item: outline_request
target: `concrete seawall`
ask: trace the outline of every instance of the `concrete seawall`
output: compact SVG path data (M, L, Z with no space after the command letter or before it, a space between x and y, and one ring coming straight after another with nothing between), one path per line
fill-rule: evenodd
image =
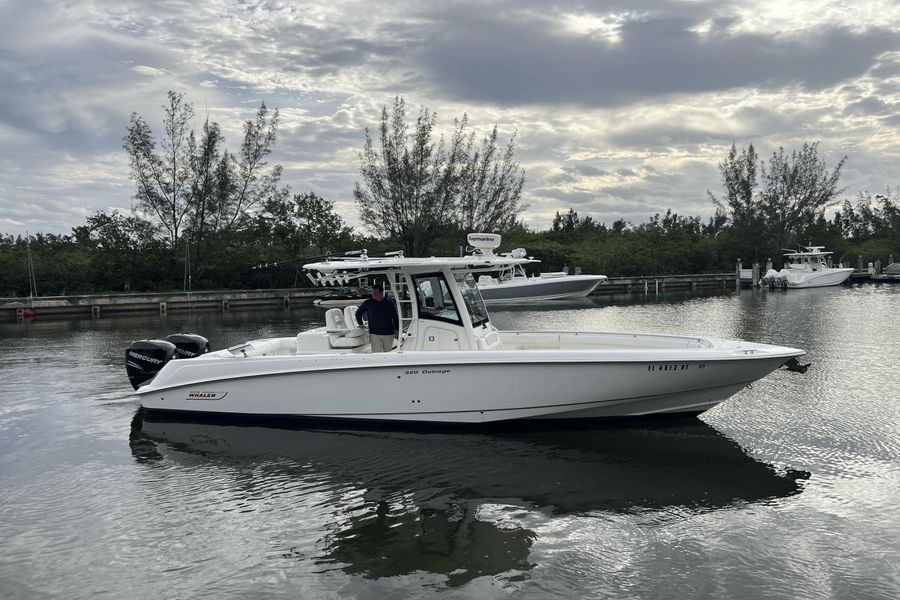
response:
M24 298L0 298L0 322L14 322L28 318L28 307L35 317L47 318L72 319L136 313L153 313L164 314L189 310L216 310L220 311L283 308L294 306L308 306L316 299L331 291L324 288L291 288L256 290L223 290L188 292L171 292L53 296L35 298L30 302ZM595 296L624 293L658 293L669 290L727 289L736 286L735 273L651 276L610 278L607 283L598 287L594 293Z
M658 275L631 277L611 277L605 284L600 286L595 290L594 295L598 295L622 293L656 293L665 291L709 289L733 289L737 283L735 273L716 273L714 274L679 275ZM741 280L741 285L751 285L751 279Z
M222 311L264 308L288 308L293 304L309 305L312 301L326 293L320 288L296 288L292 289L230 290L187 292L132 293L126 294L98 294L67 296L52 296L36 298L30 303L24 298L0 298L0 322L13 322L27 317L27 308L31 308L35 316L54 318L80 318L139 313L164 313L191 310L217 310Z

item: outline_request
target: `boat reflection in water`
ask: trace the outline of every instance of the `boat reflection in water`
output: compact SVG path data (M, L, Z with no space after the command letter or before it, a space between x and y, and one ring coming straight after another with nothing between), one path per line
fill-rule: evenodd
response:
M322 530L324 538L317 543L317 564L335 564L347 573L375 579L422 572L443 575L449 586L461 585L481 575L523 574L533 568L528 556L537 534L525 527L533 510L552 518L562 515L588 515L600 512L636 513L663 509L696 512L799 494L806 472L780 471L747 455L740 446L697 418L558 431L513 431L484 433L298 429L150 420L137 413L130 446L139 461L238 468L244 477L279 477L294 481L315 480L333 490L334 525ZM348 510L343 503L351 492L363 503Z

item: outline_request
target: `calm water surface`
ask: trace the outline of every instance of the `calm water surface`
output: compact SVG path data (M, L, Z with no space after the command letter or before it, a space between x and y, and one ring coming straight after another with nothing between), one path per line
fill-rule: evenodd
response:
M469 433L294 429L141 421L123 369L123 350L131 340L187 330L205 334L215 348L258 337L290 334L323 320L319 310L195 315L0 325L0 597L5 598L505 598L900 598L900 287L868 286L783 292L748 291L721 296L592 302L524 310L493 309L494 322L501 328L570 329L694 333L805 347L813 366L805 376L778 371L698 419L596 426L578 430Z

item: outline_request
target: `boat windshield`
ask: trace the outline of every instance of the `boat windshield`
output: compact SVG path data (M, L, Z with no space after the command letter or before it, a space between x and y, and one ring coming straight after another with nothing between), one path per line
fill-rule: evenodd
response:
M481 295L477 288L474 278L471 273L456 273L454 274L459 291L470 315L473 327L477 327L489 323L489 317Z
M415 287L418 298L419 318L438 320L461 325L461 319L450 291L451 289L441 273L418 275L414 277Z

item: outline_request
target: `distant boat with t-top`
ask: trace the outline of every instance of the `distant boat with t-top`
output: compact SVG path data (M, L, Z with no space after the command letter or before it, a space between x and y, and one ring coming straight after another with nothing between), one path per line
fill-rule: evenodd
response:
M824 252L824 246L806 246L799 250L788 250L784 255L786 259L785 267L779 271L770 269L762 279L763 284L775 287L794 288L808 288L834 286L842 284L850 277L854 270L852 268L832 267L827 264L827 258L833 252Z
M591 294L597 286L607 281L606 275L569 274L565 271L553 272L543 272L529 277L521 264L510 264L495 274L481 274L476 282L486 304L494 304L559 300L582 298ZM469 234L476 236L479 245L473 253L480 256L486 253L492 253L500 244L501 236L493 234ZM517 258L525 258L527 253L523 247L502 255ZM532 262L541 262L533 259ZM470 238L469 243L474 243Z

